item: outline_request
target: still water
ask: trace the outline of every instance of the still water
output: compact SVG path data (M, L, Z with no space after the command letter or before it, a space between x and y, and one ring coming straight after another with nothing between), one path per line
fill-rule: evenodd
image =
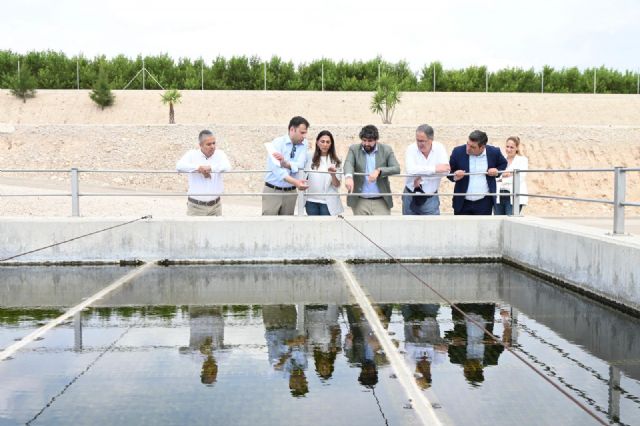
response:
M360 307L352 299L337 266L260 265L256 266L183 266L153 268L16 353L11 359L0 362L0 424L292 424L411 425L420 423ZM640 344L637 320L549 284L505 265L407 265L417 274L551 378L606 421L627 424L640 424ZM417 382L444 418L456 424L592 424L593 420L566 398L423 285L394 264L349 266L371 299L386 330L403 355ZM0 268L0 350L130 271L120 267L68 268L4 268Z

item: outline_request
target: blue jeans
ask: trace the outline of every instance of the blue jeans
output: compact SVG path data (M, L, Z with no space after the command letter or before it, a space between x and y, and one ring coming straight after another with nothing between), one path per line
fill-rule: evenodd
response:
M500 203L494 204L494 215L509 215L509 216L513 215L513 206L511 202L512 199L510 193L505 191L505 192L501 191L501 193L509 195L500 195ZM523 205L521 203L520 208L520 214L522 211Z
M440 215L439 205L440 204L438 195L429 197L422 205L418 205L415 203L411 203L414 197L410 196L402 196L402 215ZM405 186L404 191L406 193L411 193Z
M313 216L317 215L322 216L330 216L330 213L326 204L309 201L305 202L305 208L308 216Z

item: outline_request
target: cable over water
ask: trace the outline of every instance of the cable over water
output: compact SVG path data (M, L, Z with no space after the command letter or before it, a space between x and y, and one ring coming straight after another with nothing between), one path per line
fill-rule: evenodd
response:
M2 262L10 260L30 254L60 245L86 237L100 233L120 227L137 222L138 221L152 218L152 215L146 215L139 218L116 225L105 228L89 233L85 234L66 240L54 243L49 245L25 252L14 255L6 258L0 259L0 262Z
M386 250L355 226L342 215L338 215L344 222L391 259L392 262L397 264L410 275L423 285L430 289L430 290L464 317L468 321L472 323L482 330L484 334L488 336L497 343L501 345L510 353L550 384L600 424L607 425L608 423L603 420L595 413L559 385L553 381L538 369L525 358L516 352L509 346L504 344L502 340L489 331L485 326L466 314L454 303L427 283Z

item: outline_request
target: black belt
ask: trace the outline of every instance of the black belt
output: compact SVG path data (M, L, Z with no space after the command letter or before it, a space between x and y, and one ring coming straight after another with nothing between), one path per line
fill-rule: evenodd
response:
M273 185L267 182L265 182L265 185L270 188L281 191L292 191L296 189L296 187L281 187Z
M419 195L419 197L423 197L423 199L429 199L437 195L438 191L435 192L435 193L431 195ZM410 193L416 194L420 194L421 192L421 191L416 192L411 190L407 187L404 188ZM422 192L422 194L424 194L424 192Z
M207 201L203 201L188 197L188 201L194 204L205 206L213 206L220 202L220 197L216 198L215 200Z
M365 197L361 196L358 198L369 200L374 200L383 199L383 197L382 196L374 197Z

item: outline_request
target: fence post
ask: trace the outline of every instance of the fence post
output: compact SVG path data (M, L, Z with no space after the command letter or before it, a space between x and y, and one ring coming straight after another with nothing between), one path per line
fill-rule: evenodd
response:
M489 75L488 68L485 73L485 93L488 93Z
M297 216L304 216L305 196L305 192L303 191L298 191L297 198Z
M72 210L72 216L76 217L80 216L79 211L79 174L77 168L73 168L70 170L71 184Z
M613 235L620 235L624 234L625 223L624 210L624 206L621 204L625 202L626 178L625 172L622 167L615 167L614 184L614 216Z
M516 169L512 171L512 211L513 209L512 216L520 216L520 174L519 170Z
M434 64L433 71L433 92L437 91L436 90L436 68Z

